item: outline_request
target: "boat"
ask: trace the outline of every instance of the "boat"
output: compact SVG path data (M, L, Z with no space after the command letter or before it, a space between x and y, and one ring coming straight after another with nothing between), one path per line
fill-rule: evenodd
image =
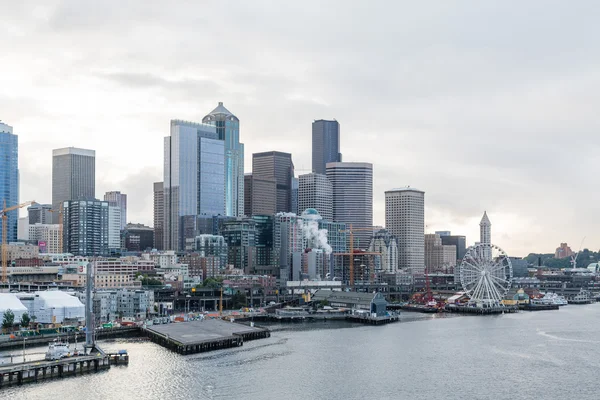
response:
M554 305L563 306L568 304L568 301L562 296L555 294L557 293L551 292L547 292L541 299L537 299L540 301L536 304L550 305Z
M580 292L568 300L569 305L570 304L590 304L594 302L595 300L594 298L589 291L582 289L581 288Z
M49 344L48 350L45 355L45 360L51 361L60 359L71 356L71 351L68 342L63 342L58 338L51 342Z

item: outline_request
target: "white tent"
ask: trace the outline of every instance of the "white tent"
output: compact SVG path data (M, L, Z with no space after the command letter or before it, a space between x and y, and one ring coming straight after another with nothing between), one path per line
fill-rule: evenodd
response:
M38 323L52 323L63 324L65 319L83 321L85 318L85 307L81 301L73 295L62 291L54 290L42 291L35 292L33 300L28 306L30 309L30 314L35 316Z
M0 293L0 325L4 319L4 314L6 310L11 310L14 315L14 323L20 323L23 314L28 312L27 308L26 308L15 294L7 293Z

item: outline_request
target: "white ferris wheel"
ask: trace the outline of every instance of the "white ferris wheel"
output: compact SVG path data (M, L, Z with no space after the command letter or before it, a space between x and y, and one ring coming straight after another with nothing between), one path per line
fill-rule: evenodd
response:
M490 307L499 306L511 287L511 282L513 275L512 265L509 256L500 248L492 244L479 244L469 247L460 265L459 271L461 286L470 299L468 304L473 304L480 307Z

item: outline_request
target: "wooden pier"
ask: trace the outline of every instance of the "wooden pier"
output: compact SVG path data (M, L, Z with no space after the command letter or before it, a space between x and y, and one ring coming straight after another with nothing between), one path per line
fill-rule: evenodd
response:
M381 325L400 321L400 315L394 315L375 317L371 316L349 315L345 317L348 321L361 323L371 325Z
M245 341L260 339L270 337L270 331L265 328L245 325L237 323L224 321L220 319L208 319L210 320L174 323L163 325L154 325L146 328L146 333L154 343L158 344L182 355L198 353L234 347L242 346Z

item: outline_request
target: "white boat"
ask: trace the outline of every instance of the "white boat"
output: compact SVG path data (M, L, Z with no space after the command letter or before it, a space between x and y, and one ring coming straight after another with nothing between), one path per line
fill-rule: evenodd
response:
M541 300L541 304L549 304L563 306L568 304L567 300L562 296L555 294L557 293L551 292L547 292Z
M58 360L67 357L71 356L71 350L70 350L68 342L63 342L59 339L54 339L54 341L49 343L48 350L45 355L45 360L51 361L54 360Z

